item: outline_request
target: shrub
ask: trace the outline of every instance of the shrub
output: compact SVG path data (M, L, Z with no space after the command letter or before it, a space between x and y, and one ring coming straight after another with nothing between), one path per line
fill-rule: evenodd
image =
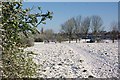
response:
M60 44L63 40L62 36L58 35L56 38L56 39Z
M35 38L34 42L43 42L43 39L41 38Z
M34 62L33 57L34 53L32 52L28 52L23 49L27 46L25 45L26 43L28 47L29 46L34 45L30 42L33 42L28 35L28 32L33 34L39 31L36 28L39 24L44 23L46 22L43 22L47 19L51 19L52 18L51 14L52 13L48 11L47 13L43 15L43 13L31 14L26 14L32 10L28 8L28 9L23 10L22 7L22 2L3 2L2 5L2 14L3 14L1 18L0 19L2 18L2 44L0 46L2 45L2 68L0 65L0 69L2 69L3 74L3 78L16 78L31 77L35 76L37 72L37 64ZM22 32L25 36L26 37L20 36L23 34L21 34ZM40 7L37 8L41 11ZM38 20L38 17L42 19Z
M29 47L34 46L34 38L31 36L28 37L24 36L25 35L21 33L20 40L20 42L21 44L27 46L25 47ZM32 35L32 34L31 33L31 35Z
M32 38L27 38L25 42L25 44L29 47L34 46L34 39Z
M96 38L97 43L98 42L101 42L102 41L101 38Z

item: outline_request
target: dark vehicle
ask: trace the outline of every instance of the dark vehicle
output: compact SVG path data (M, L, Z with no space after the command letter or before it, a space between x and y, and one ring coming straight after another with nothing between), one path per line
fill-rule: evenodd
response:
M95 39L89 39L91 40L86 42L88 43L94 43L95 41Z

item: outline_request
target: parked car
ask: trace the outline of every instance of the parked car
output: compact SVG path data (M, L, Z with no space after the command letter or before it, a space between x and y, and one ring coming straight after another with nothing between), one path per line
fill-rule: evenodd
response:
M86 42L88 43L94 43L95 41L96 40L92 38L88 41Z

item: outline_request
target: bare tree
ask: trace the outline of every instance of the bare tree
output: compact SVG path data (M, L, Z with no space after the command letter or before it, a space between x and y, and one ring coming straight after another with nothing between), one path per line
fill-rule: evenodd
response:
M74 18L74 27L75 25L74 31L76 42L77 44L77 39L81 38L80 37L79 35L80 33L81 21L81 16L76 16L78 17Z
M54 35L54 31L52 29L48 29L44 31L44 35L46 40L53 40Z
M63 24L62 23L61 28L62 32L63 32L68 35L69 40L69 44L71 42L73 31L74 33L74 18L72 18L70 19Z
M84 36L86 41L86 38L88 34L88 32L90 28L90 23L91 19L88 17L87 17L82 21L81 26L81 32Z
M93 18L91 18L92 22L91 29L93 34L96 40L96 37L98 37L98 33L104 28L102 28L103 22L100 16L95 16L97 15L91 17Z
M40 32L41 32L42 35L44 32L44 28L42 27Z
M118 31L119 33L118 28L118 23L116 22L112 22L111 25L111 37L113 44L114 42L114 41L117 37Z

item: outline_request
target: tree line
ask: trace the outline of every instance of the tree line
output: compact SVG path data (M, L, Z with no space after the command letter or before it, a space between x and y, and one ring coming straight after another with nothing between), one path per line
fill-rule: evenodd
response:
M69 19L59 26L61 27L61 28L59 32L57 33L53 33L55 32L51 29L44 30L43 26L40 31L42 33L35 35L34 40L36 42L42 42L46 40L49 41L55 41L60 42L65 41L69 41L70 44L71 40L75 40L77 44L78 40L80 41L81 38L86 40L86 39L90 38L89 39L93 40L94 43L95 41L98 42L102 41L104 39L111 39L114 44L114 41L119 38L120 35L118 27L118 22L113 21L113 22L110 23L108 27L107 26L108 31L105 30L105 27L103 21L101 17L97 15L93 15L93 16L82 17L82 16L73 17Z
M110 24L110 28L111 28L109 32L105 31L104 29L105 27L103 25L103 21L101 17L97 15L94 15L90 17L88 16L84 18L83 18L80 16L75 17L68 19L65 23L61 24L61 34L67 35L65 36L69 39L69 43L70 43L72 39L76 39L76 43L78 39L82 37L82 38L86 39L89 33L90 34L91 34L93 39L96 41L100 41L98 39L102 38L99 36L102 36L103 32L106 34L107 33L109 33L109 35L113 42L114 42L114 41L118 36L119 31L118 28L118 24L117 22L113 22Z

